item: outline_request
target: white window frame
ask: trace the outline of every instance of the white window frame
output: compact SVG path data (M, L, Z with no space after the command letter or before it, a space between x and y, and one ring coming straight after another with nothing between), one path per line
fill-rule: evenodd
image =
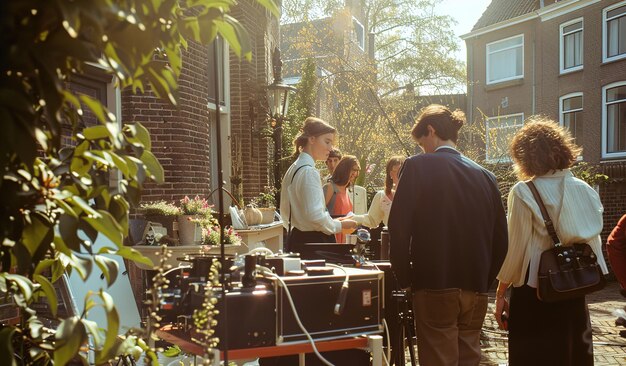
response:
M503 82L512 80L523 79L524 77L524 57L525 49L524 45L525 43L525 38L523 33L517 35L502 39L492 42L486 44L486 84L489 85ZM493 53L489 51L490 47L496 44L513 39L520 37L522 38L521 46L516 46L510 47L506 49L500 50L498 52L515 48L521 47L522 53L522 61L521 74L501 79L490 81L490 54Z
M560 47L560 56L559 60L560 66L560 73L562 74L577 71L583 69L584 65L584 19L581 17L564 23L560 25L560 35L559 39ZM564 40L565 36L572 34L577 32L581 32L581 61L582 61L581 65L576 66L568 68L565 68L565 44ZM564 28L579 22L581 23L581 29L564 34Z
M622 86L626 86L626 81L622 81L609 84L602 87L602 151L602 158L615 158L626 157L626 152L614 152L610 153L608 152L607 139L608 128L607 123L607 103L606 96L607 90L617 87Z
M602 18L602 55L604 63L626 58L626 52L615 56L609 57L608 54L607 39L608 41L608 33L607 24L610 19L607 19L607 13L612 10L620 7L626 5L626 1L623 1L616 4L610 6L603 9Z
M224 92L224 105L219 105L220 119L221 124L220 128L221 134L222 170L223 180L229 183L231 174L231 163L232 159L231 144L231 138L230 79L229 47L228 42L223 41L223 59L224 85L222 89ZM210 163L211 189L216 189L218 186L217 145L217 130L214 115L217 110L217 105L210 101L206 103L209 111L209 123L211 144L210 151ZM231 201L229 197L224 197L224 203L225 207L229 206ZM213 63L210 59L208 64L211 69L209 72L213 72L212 67ZM217 195L213 195L213 199L215 203ZM213 47L212 42L208 47Z
M503 115L492 117L487 118L485 121L485 157L487 162L493 163L512 162L511 158L507 153L506 157L493 158L489 156L490 148L490 136L489 132L491 128L489 126L489 122L493 120L503 119L520 116L520 124L515 126L522 128L524 124L524 113L515 113L513 114Z
M559 124L564 127L564 113L570 113L575 112L584 111L584 96L583 92L574 92L561 96L559 99ZM580 109L574 109L566 111L563 110L563 102L566 100L575 97L582 97L582 105ZM578 156L578 160L582 160L582 154ZM578 146L582 146L580 141L577 141ZM573 132L571 136L575 137ZM583 122L584 124L584 119Z
M364 51L365 49L365 29L363 25L356 17L352 16L353 26L354 28L354 23L356 22L360 27L362 31L361 33L361 37L358 36L358 31L357 33L356 28L354 29L353 30L356 41L357 46L362 50Z

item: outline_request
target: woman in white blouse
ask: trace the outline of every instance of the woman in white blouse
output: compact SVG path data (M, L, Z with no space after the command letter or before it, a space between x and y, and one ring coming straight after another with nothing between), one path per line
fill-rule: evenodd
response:
M398 183L400 169L405 159L403 156L394 156L387 161L386 168L385 189L377 192L373 199L367 214L361 215L356 215L352 218L360 224L372 228L377 228L382 221L385 226L387 226L389 214L396 187Z
M285 227L290 231L288 239L288 250L297 252L305 243L335 243L335 233L351 233L357 226L356 221L349 219L333 219L326 210L320 175L319 171L315 167L315 161L325 161L333 147L336 130L321 119L309 117L305 121L301 132L294 141L296 160L288 169L282 180L280 211Z
M523 365L593 365L593 352L590 322L585 297L554 303L541 302L536 295L538 266L542 252L552 247L552 241L547 231L538 205L524 180L531 179L537 187L562 244L567 245L584 242L590 244L604 273L608 271L602 254L600 234L603 224L602 215L603 209L598 193L585 182L574 177L569 169L577 159L580 149L572 141L571 135L554 121L534 117L518 131L512 140L509 149L520 181L511 190L508 200L508 220L509 246L506 258L498 276L499 283L496 294L495 316L501 329L509 329L509 362L510 366ZM506 298L506 290L511 285L510 305Z

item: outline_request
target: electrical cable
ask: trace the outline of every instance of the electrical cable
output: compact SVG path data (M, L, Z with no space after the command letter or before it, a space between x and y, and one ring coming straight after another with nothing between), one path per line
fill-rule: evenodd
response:
M347 294L349 286L349 275L347 271L343 267L329 263L325 264L330 267L339 269L345 273L345 279L341 287L339 295L333 312L337 315L341 315L345 306L345 303L347 298Z
M315 354L321 362L328 366L335 366L324 358L321 354L317 349L315 342L310 334L306 329L302 323L298 315L297 310L294 303L289 290L286 284L279 276L272 272L266 267L264 267L257 265L257 269L261 271L262 274L269 276L276 279L281 285L284 289L295 319L299 327L303 332L309 341Z
M386 365L388 366L390 365L389 361L391 357L391 342L389 329L385 318L383 318L383 321L384 331L386 335L387 339L387 348L386 353L387 354L383 353L384 360Z

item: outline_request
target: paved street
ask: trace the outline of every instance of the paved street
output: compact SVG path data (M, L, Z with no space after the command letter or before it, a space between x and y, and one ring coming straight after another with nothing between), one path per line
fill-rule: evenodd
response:
M611 314L615 309L626 306L626 300L619 293L619 285L615 282L609 282L605 289L587 297L589 305L593 334L595 366L626 365L626 338L619 337L619 330L626 330L622 327L616 327L614 323L615 317ZM495 300L495 292L490 297L490 307L483 328L483 336L481 341L483 346L483 359L480 365L507 365L507 342L506 333L497 329L497 324L493 315L493 304Z

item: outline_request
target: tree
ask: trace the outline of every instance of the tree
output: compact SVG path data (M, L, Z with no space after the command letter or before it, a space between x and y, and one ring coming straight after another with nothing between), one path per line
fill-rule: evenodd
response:
M144 351L155 361L156 357L143 340L148 334L128 334L122 343L116 341L118 333L118 315L111 297L102 290L85 299L87 311L95 306L103 307L109 320L104 334L82 314L61 320L57 329L46 328L30 305L36 297L45 296L55 314L57 299L52 285L65 271L77 271L82 278L89 276L92 259L102 271L109 285L117 279L117 263L104 255L111 254L137 261L148 260L121 243L128 230L128 213L130 208L138 204L142 186L147 180L163 182L163 169L152 153L149 132L140 124L122 124L98 100L70 90L71 81L92 65L113 76L120 88L131 88L133 92L152 92L176 105L177 80L182 67L182 51L190 41L208 44L219 34L236 54L250 59L251 54L244 30L238 22L227 14L235 0L174 1L142 0L114 1L23 0L1 2L0 21L2 44L0 71L0 116L4 133L0 134L0 168L3 174L0 186L0 291L11 296L23 312L22 323L0 329L0 353L16 365L16 355L25 364L65 364L76 356L89 335L94 341L97 364L104 363L116 356ZM115 246L94 252L92 246L99 234L106 236ZM100 124L82 129L82 119L89 110ZM257 0L276 15L278 11L272 0ZM61 144L64 129L68 129L73 143L67 146ZM116 186L109 183L109 177L118 171L121 178Z
M452 21L450 17L436 15L433 10L437 0L414 1L396 0L359 1L359 6L352 5L344 6L342 1L288 0L284 3L284 16L282 23L304 22L295 39L289 41L289 46L298 50L298 57L314 57L324 73L319 79L319 93L323 111L321 117L327 119L339 130L339 146L351 154L356 155L364 166L375 166L368 177L368 184L383 185L385 159L393 155L413 153L413 147L409 132L412 123L402 123L403 117L415 108L415 94L419 92L449 90L465 82L463 65L454 59L453 54L458 47L450 28ZM375 33L375 59L371 60L364 52L356 48L355 42L352 38L352 13L362 21L364 34ZM362 181L366 172L364 168L358 181ZM342 34L338 29L347 29Z

